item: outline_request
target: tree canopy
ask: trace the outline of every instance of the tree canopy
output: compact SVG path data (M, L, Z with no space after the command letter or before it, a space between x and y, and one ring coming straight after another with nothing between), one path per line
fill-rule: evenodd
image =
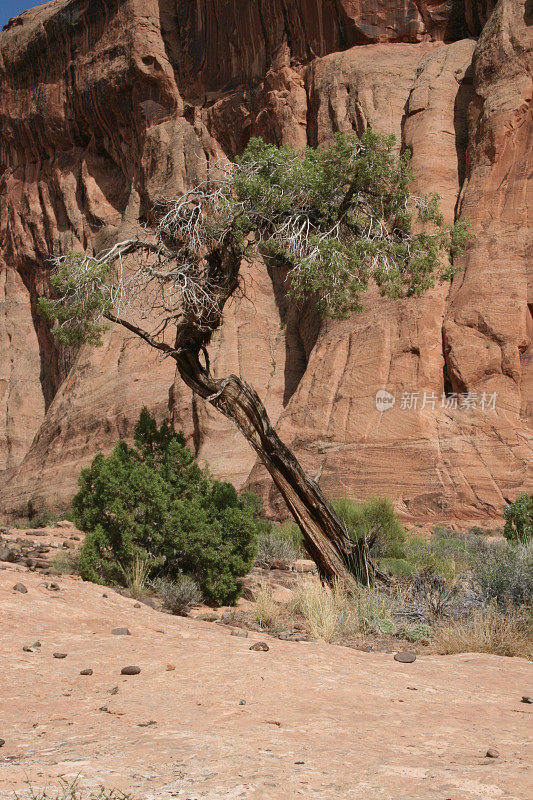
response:
M156 208L158 219L153 241L127 240L95 256L73 253L54 257L56 268L51 280L60 297L40 299L41 312L56 323L55 334L64 344L77 345L85 340L96 343L102 331L102 319L121 312L143 292L142 308L162 317L162 327L155 330L156 335L183 316L219 310L220 292L210 279L209 256L219 246L231 247L237 258L250 258L256 250L272 263L287 270L287 291L296 303L313 296L322 315L339 318L361 308L361 299L372 279L390 298L421 294L438 280L450 279L456 268L454 258L462 252L468 236L466 222L445 223L438 204L438 194L414 195L409 190L413 179L409 151L396 155L394 136L384 136L369 129L359 138L338 133L331 147L297 150L288 146L277 147L254 137L236 163L216 163L202 181L176 199L158 201ZM144 257L134 270L125 270L123 258L134 250Z

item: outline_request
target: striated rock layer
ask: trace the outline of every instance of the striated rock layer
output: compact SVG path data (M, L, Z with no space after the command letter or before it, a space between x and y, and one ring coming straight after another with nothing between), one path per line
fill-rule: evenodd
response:
M238 432L174 378L173 367L123 331L108 331L102 349L85 349L75 356L60 352L35 309L37 295L47 290L47 254L72 249L96 250L133 232L148 218L155 198L174 195L204 173L208 160L238 154L252 135L295 146L328 144L336 130L360 133L366 126L397 135L399 145L411 147L418 191L440 193L446 218L469 217L474 239L454 284L435 288L421 300L391 301L370 293L363 312L346 321L321 323L311 307L297 310L286 300L281 279L256 262L246 273L246 295L232 304L212 346L211 360L219 376L238 371L257 388L282 436L328 493L386 493L406 515L498 515L506 498L532 486L533 414L533 286L526 175L531 168L531 13L522 0L452 3L316 0L237 3L233 0L53 0L10 21L0 39L0 510L21 515L43 507L66 507L75 489L77 472L99 449L108 450L119 434L128 438L143 403L184 430L198 455L207 459L216 474L258 490L282 514L268 477ZM395 397L394 407L379 411L374 399L381 388ZM463 396L463 407L453 408L452 392Z

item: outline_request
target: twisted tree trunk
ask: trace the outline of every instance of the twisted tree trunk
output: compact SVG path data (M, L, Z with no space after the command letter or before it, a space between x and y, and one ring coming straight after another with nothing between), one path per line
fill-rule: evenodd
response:
M235 374L219 380L210 374L207 347L213 334L221 324L224 305L238 287L241 257L229 243L212 251L206 258L209 265L209 280L214 301L205 312L196 310L185 313L176 326L176 337L174 347L162 342L137 326L110 313L105 315L112 321L122 325L176 361L181 378L193 391L216 408L236 425L253 448L268 471L302 531L306 548L318 567L321 578L328 581L341 580L349 585L357 581L370 585L377 576L383 577L369 556L369 542L365 539L355 543L316 483L306 474L293 454L279 438L270 421L263 403L255 390ZM201 364L201 354L205 363Z

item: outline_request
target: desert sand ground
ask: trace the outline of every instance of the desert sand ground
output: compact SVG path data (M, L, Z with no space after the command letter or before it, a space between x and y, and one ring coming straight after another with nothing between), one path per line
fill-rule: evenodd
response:
M14 789L23 795L30 782L36 789L79 778L81 786L125 789L141 800L180 798L187 800L329 798L368 800L529 800L533 797L532 756L533 706L520 703L523 694L533 694L533 667L524 660L482 655L419 656L414 664L400 664L387 653L367 653L319 643L287 642L268 637L269 652L255 652L248 648L262 636L234 637L226 626L163 614L107 589L70 577L58 578L59 592L45 587L48 578L10 563L0 570L0 739L0 798L13 798ZM121 676L122 666L139 665L140 675ZM132 635L112 635L112 629L127 626ZM32 653L21 649L39 640L42 645ZM12 590L17 581L28 587L25 594ZM488 748L498 749L499 758L485 758ZM94 670L91 676L79 675L86 667ZM68 655L62 659L52 657L58 650Z

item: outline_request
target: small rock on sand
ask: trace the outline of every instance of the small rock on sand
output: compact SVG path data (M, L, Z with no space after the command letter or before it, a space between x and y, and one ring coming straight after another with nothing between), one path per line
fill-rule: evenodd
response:
M269 647L266 642L260 641L259 641L250 646L249 650L256 651L262 651L266 652L269 651Z
M127 635L131 635L130 631L128 628L124 627L120 627L112 630L112 634L116 636Z
M20 593L27 593L27 589L24 584L20 583L18 583L13 586L14 590Z
M411 651L403 651L394 655L394 660L403 663L413 663L416 659L416 654Z
M53 655L54 658L59 659L63 659L67 657L67 655L66 653L58 652L54 652Z
M87 676L89 676L93 674L93 670L91 668L87 668L80 671L80 675Z
M499 751L493 748L489 748L486 753L486 757L489 758L498 758L499 756Z
M136 675L140 673L141 671L140 667L136 666L126 666L121 669L121 674L124 675Z

